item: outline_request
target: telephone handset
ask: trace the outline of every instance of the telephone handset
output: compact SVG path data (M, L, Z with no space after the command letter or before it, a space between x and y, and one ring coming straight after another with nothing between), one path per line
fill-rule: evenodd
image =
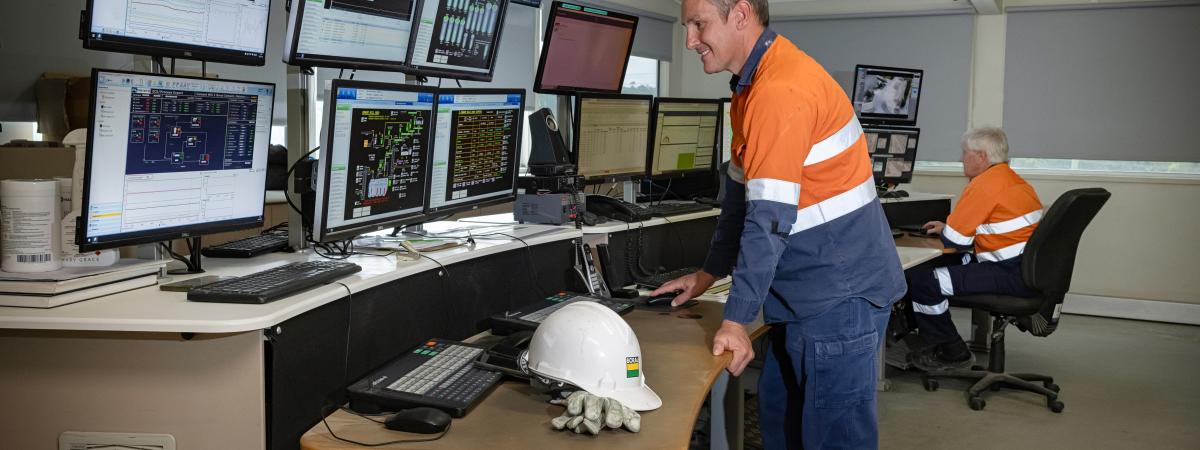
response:
M649 219L650 217L646 212L639 210L642 208L630 204L622 200L602 195L588 195L585 200L585 204L586 210L600 216L626 222L636 222Z
M480 367L501 372L507 375L525 379L529 378L523 363L523 356L533 335L533 330L524 330L513 333L496 343L479 357L475 364Z

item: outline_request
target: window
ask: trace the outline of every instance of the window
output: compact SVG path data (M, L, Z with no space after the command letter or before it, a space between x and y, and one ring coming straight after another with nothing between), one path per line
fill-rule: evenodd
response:
M659 61L654 59L646 58L635 56L631 56L626 71L624 83L622 90L622 94L638 94L658 96L659 92L658 88L659 84Z

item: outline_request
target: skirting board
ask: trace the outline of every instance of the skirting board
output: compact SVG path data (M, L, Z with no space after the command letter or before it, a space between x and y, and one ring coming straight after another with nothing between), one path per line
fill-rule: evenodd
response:
M1066 313L1108 317L1196 325L1200 325L1200 304L1194 304L1097 296L1078 294L1067 294L1063 304L1063 312Z

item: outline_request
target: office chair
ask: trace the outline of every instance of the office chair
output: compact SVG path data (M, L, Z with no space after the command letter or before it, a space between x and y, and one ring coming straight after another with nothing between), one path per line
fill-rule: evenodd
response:
M926 391L934 391L939 387L935 378L947 377L978 380L968 391L968 406L974 410L982 410L986 404L980 394L987 389L998 390L1002 387L1020 389L1045 395L1050 410L1059 414L1065 406L1058 398L1059 388L1050 376L1027 373L1005 373L1004 329L1010 323L1016 325L1019 329L1040 337L1048 336L1056 329L1064 297L1069 288L1079 240L1084 230L1112 194L1100 187L1068 191L1056 200L1046 213L1025 247L1021 268L1022 276L1027 286L1038 292L1038 296L1027 298L998 295L969 295L949 297L950 305L968 307L988 312L993 318L989 364L985 371L977 365L970 370L947 370L931 372L921 376Z

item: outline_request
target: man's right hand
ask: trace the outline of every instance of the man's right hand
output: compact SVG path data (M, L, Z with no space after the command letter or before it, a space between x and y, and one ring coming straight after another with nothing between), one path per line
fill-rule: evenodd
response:
M687 301L704 293L718 278L702 270L694 273L669 281L651 293L651 296L655 296L670 292L681 291L672 301L671 305L674 307L681 305Z
M938 221L931 221L926 223L923 227L926 234L941 234L945 226L946 226L944 222Z

